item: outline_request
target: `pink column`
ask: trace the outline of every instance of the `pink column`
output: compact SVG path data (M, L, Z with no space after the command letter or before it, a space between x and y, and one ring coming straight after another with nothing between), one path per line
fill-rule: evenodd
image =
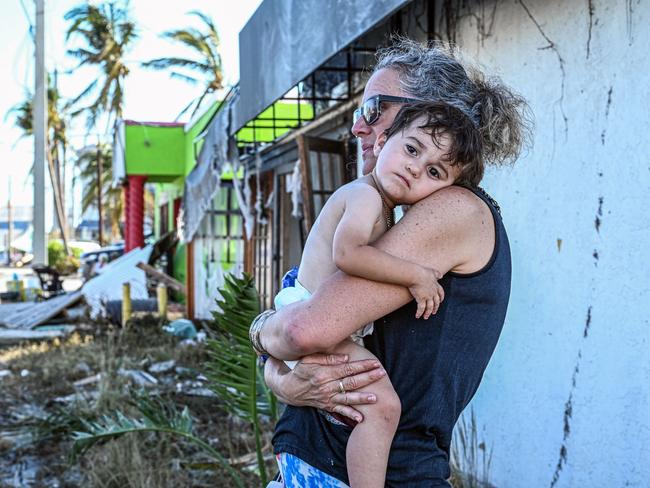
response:
M144 175L129 175L128 193L127 234L128 238L125 249L125 253L137 247L143 247L144 243L143 231L144 213L144 184L147 177Z

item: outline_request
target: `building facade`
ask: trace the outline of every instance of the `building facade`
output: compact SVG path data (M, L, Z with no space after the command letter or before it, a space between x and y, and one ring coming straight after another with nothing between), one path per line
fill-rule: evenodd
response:
M500 204L512 247L513 277L510 304L501 340L467 413L474 412L477 442L490 460L487 478L492 485L502 487L646 486L650 473L647 451L650 439L650 362L645 358L649 340L650 290L646 278L646 243L650 241L650 213L643 211L650 183L646 132L650 129L650 113L643 104L650 89L647 73L650 8L648 2L598 1L378 1L373 3L265 0L240 34L241 76L239 91L214 127L217 168L227 161L242 171L240 200L245 240L244 268L254 274L265 305L269 305L285 270L298 263L306 234L328 195L355 173L349 165L358 149L348 130L376 49L390 42L389 34L397 32L422 41L442 39L455 42L466 55L519 91L530 103L536 123L533 146L511 167L488 170L482 185ZM227 149L236 132L276 101L310 104L314 117L304 120L294 113L296 128L265 142L255 141L235 154Z

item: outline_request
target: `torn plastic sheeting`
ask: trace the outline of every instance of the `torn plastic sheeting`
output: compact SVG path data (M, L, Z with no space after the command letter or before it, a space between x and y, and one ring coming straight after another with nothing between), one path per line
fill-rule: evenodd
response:
M262 187L260 183L260 177L262 165L262 161L259 152L255 156L255 175L257 192L256 193L255 212L255 216L259 224L264 225L268 225L268 219L265 214L264 209L268 208L272 202L273 192L269 196L267 203L263 205L263 196Z
M298 218L302 217L302 180L300 168L300 158L295 163L293 171L288 179L286 191L291 194L292 211L291 214L294 218Z
M238 152L235 140L230 135L233 108L238 100L238 91L229 100L225 101L223 106L216 115L209 127L195 167L186 178L182 206L179 216L179 236L182 242L187 242L191 241L199 228L204 215L214 197L219 190L221 173L227 162L238 159Z
M240 167L239 161L235 161L233 165L233 186L240 211L243 217L246 239L251 239L253 235L254 225L254 215L252 211L252 194L249 181L250 177L249 170L245 167L243 167L243 175L241 180L237 177Z
M116 188L121 185L123 180L126 176L126 161L125 154L126 150L125 135L125 121L121 119L116 122L114 133L114 139L112 157L112 174L113 178L111 184L111 188Z
M131 288L131 299L143 299L148 298L145 273L136 266L140 262L147 262L154 246L150 244L143 248L134 249L109 264L104 272L85 283L81 291L90 309L91 319L106 315L104 304L110 300L122 299L122 283L130 282Z

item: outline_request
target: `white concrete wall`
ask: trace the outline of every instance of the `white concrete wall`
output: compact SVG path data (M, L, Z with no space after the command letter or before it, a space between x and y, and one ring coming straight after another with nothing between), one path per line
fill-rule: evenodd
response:
M498 487L650 487L650 305L648 249L650 242L650 149L647 135L650 131L650 2L639 0L507 1L498 2L491 36L481 39L474 19L465 18L459 31L458 44L527 97L536 117L535 147L512 168L489 171L483 186L501 203L513 253L512 297L502 337L472 406L480 429L479 435L493 450L490 481ZM591 41L589 8L592 4Z

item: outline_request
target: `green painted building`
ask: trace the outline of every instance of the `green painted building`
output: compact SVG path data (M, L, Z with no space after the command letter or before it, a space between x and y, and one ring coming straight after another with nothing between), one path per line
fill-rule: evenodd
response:
M209 108L186 124L178 123L141 122L125 120L118 124L118 133L115 145L117 168L114 173L126 183L125 189L127 209L126 214L126 251L142 245L143 205L143 187L145 183L154 185L154 237L158 238L177 227L177 219L181 206L186 177L195 168L204 137L221 104L215 101ZM313 115L312 105L305 103L276 102L236 134L236 139L240 147L255 143L271 142L298 125L298 115L303 120L310 119ZM180 281L186 283L187 268L186 245L180 243L169 260L167 272ZM217 211L221 205L233 205L231 200L214 196ZM228 169L222 175L222 180L226 185L232 178L232 172Z

